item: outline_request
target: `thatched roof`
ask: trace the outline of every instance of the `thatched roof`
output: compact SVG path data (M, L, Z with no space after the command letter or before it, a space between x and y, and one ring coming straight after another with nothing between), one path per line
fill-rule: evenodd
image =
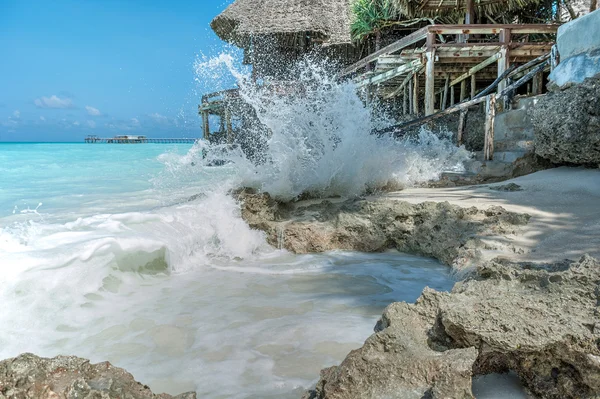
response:
M396 4L398 10L411 18L455 16L463 15L466 8L466 0L393 0ZM495 15L502 12L518 10L531 5L539 3L539 0L474 0L475 10L479 9L489 15Z
M221 39L231 42L241 47L247 47L250 37L263 35L302 34L308 33L315 38L323 40L325 44L332 45L350 43L351 0L237 0L211 22L211 27Z

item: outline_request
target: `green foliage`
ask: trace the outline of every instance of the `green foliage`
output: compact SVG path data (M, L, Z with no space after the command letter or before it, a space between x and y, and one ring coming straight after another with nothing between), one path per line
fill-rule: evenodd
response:
M351 32L354 40L359 41L374 33L381 32L382 29L392 24L399 16L395 8L392 0L355 0L352 7L354 17L351 26Z

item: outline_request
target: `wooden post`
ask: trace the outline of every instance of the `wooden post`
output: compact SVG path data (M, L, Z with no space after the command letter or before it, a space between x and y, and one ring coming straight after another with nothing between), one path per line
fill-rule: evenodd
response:
M500 57L497 63L498 67L497 76L500 77L510 66L508 54L508 46L503 46L500 51ZM507 82L504 78L498 85L498 92L501 92L507 86Z
M408 110L407 111L408 105L408 88L406 84L403 89L403 115L406 115Z
M493 160L494 154L494 129L496 100L496 96L492 94L486 97L486 117L485 130L484 153L484 158L486 161Z
M460 112L457 135L457 145L460 146L463 144L463 137L464 133L465 121L467 115L468 109L465 109L460 111Z
M464 81L461 81L460 91L460 95L459 100L461 102L465 100L466 96L466 80L462 80Z
M203 139L208 140L209 138L210 133L209 120L209 116L208 111L202 111L203 134Z
M227 133L227 140L228 144L233 144L234 139L233 134L233 130L231 112L229 109L226 109L225 112L226 127Z
M471 94L470 98L472 99L475 97L476 93L476 75L474 74L472 75L471 76Z
M454 86L451 86L450 89L450 106L453 106L455 103L455 93Z
M435 61L435 50L433 46L435 39L435 33L428 33L427 40L426 65L425 99L425 115L427 116L432 114L436 111L434 110L435 96L435 77L434 73L435 69L434 65Z
M447 107L446 106L448 98L449 85L450 79L450 75L448 74L447 73L446 77L443 95L441 104L440 109L443 110Z
M413 114L414 108L413 102L414 100L414 96L413 92L414 88L414 83L413 81L414 77L412 77L410 83L408 84L409 94L409 110L408 114ZM415 72L415 76L417 75Z
M475 22L474 7L474 0L466 0L466 7L465 24L474 24Z
M419 83L419 77L417 72L414 77L413 84L414 82L413 95L413 111L414 115L418 115L419 113L419 88L420 90Z
M532 91L534 95L537 95L542 94L543 88L543 72L540 72L534 76L532 83Z

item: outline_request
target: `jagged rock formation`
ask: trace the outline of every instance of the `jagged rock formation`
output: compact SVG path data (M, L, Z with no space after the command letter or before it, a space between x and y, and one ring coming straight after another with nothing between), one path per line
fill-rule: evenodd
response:
M544 95L532 110L532 117L535 133L535 150L536 154L558 164L563 163L596 166L600 166L600 78L588 79L581 84L567 86Z
M376 333L370 337L362 348L350 353L340 366L324 370L316 389L306 394L305 399L338 399L387 398L391 399L454 398L472 398L471 376L512 370L518 374L525 387L538 397L552 399L597 398L600 393L600 316L598 309L600 298L600 262L589 256L571 265L559 264L545 267L489 262L479 267L474 277L457 284L450 294L426 289L416 304L396 303L389 306L376 327Z
M5 360L0 362L0 399L9 399L13 398L26 399L168 399L196 399L196 393L186 393L174 397L166 394L154 395L148 387L135 381L134 377L125 370L113 366L108 362L92 365L88 360L70 356L59 356L53 359L41 358L32 354L23 354L15 358Z
M486 247L481 237L515 233L530 220L528 215L509 212L500 207L493 206L486 210L480 210L474 207L466 209L446 203L433 203L412 204L404 201L385 198L373 200L351 200L334 202L330 200L301 201L297 203L279 203L267 194L249 194L245 192L239 195L243 203L242 216L251 227L265 231L269 244L283 247L294 253L308 253L332 250L351 250L365 252L375 252L393 249L408 253L434 257L447 264L460 268L468 265L480 258L480 249Z

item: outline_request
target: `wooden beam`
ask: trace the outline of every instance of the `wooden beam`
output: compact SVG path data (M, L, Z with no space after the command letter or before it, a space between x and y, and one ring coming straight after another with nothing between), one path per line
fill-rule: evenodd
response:
M419 87L420 89L419 80L419 75L415 73L413 81L414 86L413 89L413 113L416 115L420 114L419 113Z
M429 32L445 35L466 34L500 34L502 29L510 29L513 34L533 34L538 33L553 34L557 32L559 24L554 24L552 25L546 24L474 24L466 25L430 25L426 27Z
M413 82L412 80L416 78L417 75L416 74L411 78L410 83L408 86L409 88L409 114L412 114L413 112L414 107L413 103L414 99L413 88Z
M379 84L404 74L405 73L413 70L421 65L421 60L414 60L412 61L393 69L370 77L362 80L356 83L357 88L366 86Z
M542 94L543 88L543 71L538 73L534 76L534 77L532 81L532 91L534 95L537 95Z
M397 89L396 89L391 93L385 96L386 100L394 97L397 96L404 87L409 84L411 79L414 74L418 74L422 68L422 67L417 69L413 72L409 73L407 76Z
M380 56L394 53L420 41L425 39L427 36L427 26L401 39L366 57L343 70L339 77L345 76L365 66L379 58Z
M500 56L498 60L497 67L497 73L500 77L505 71L509 69L510 65L509 52L509 48L511 41L511 29L502 29L500 33L500 42L502 43L502 47L500 51ZM498 91L502 91L506 86L506 80L502 80L498 85Z
M203 138L206 140L208 139L210 134L209 115L208 111L202 111L203 134Z
M434 107L434 101L435 79L434 74L435 52L432 48L432 50L426 53L426 69L425 76L426 74L425 91L425 115L427 116L432 114L435 112Z
M225 114L226 128L227 136L227 140L228 144L233 144L234 139L233 135L233 131L232 118L230 109L226 109Z
M438 112L432 115L420 118L407 122L377 130L376 133L381 134L402 129L436 119L468 108L482 103L486 101L487 97L481 94L492 89L488 88L471 100L459 103L454 106ZM495 98L501 98L517 88L525 84L532 79L535 74L540 72L548 65L548 61L546 61L529 72L516 82L513 83L501 92L496 95ZM495 82L491 87L495 88Z
M475 21L474 0L466 0L465 26L466 25L474 24L476 22ZM465 39L468 40L468 37Z
M510 68L510 62L508 54L508 46L504 46L500 51L497 66L497 76L501 76L504 72ZM506 81L504 78L498 85L498 89L499 91L503 90L506 86Z
M471 99L475 98L476 92L476 75L474 74L472 75L471 76Z
M460 94L459 101L461 102L465 100L466 96L466 80L461 81Z
M448 97L449 85L450 75L447 75L446 78L445 82L443 95L442 100L440 107L440 109L444 110L446 108L447 100L448 102Z
M487 161L493 160L494 154L494 127L496 108L496 96L492 94L486 97L486 119L485 128L484 151L484 159Z
M457 136L457 145L460 146L463 144L463 141L465 122L468 111L468 109L465 109L460 111L459 121L458 125Z
M405 85L403 91L404 91L403 98L403 115L407 115L408 111L408 89L407 85Z
M451 86L450 89L450 106L453 106L455 103L455 93L454 86Z
M463 81L481 70L497 61L501 57L500 53L496 53L479 64L471 68L470 68L468 72L453 80L450 84L450 86L454 86L458 83Z

